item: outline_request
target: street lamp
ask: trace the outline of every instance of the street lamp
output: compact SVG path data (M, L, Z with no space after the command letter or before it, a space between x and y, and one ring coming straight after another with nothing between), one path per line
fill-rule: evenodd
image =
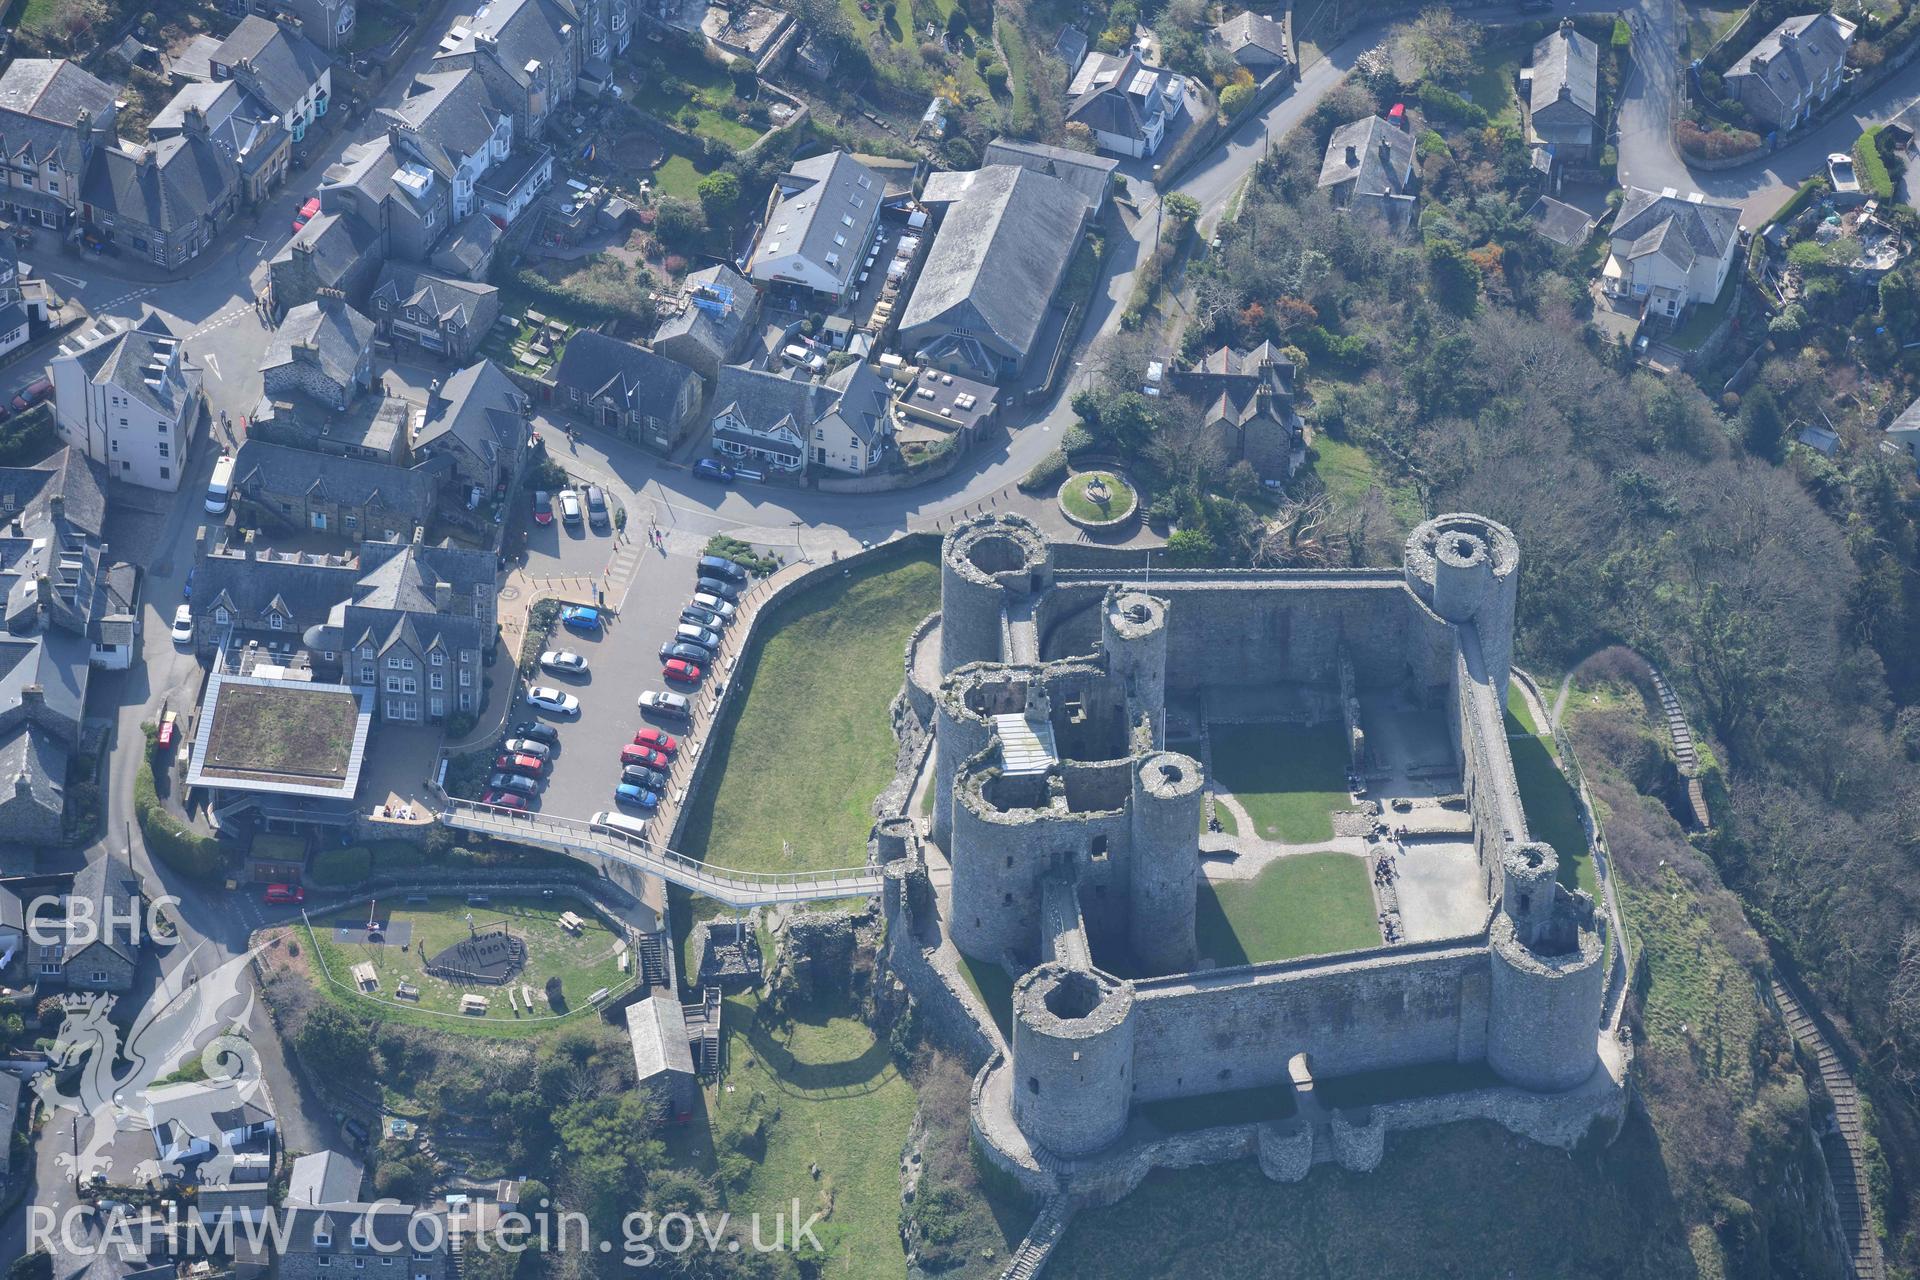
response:
M1158 184L1162 165L1157 163L1153 165L1153 181L1156 194L1156 235L1155 248L1158 249L1160 243L1164 210L1164 194L1160 192Z

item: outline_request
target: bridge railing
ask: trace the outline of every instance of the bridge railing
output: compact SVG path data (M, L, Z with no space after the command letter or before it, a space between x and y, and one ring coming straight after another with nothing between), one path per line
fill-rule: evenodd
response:
M728 891L763 900L803 897L826 897L872 891L880 884L880 873L868 867L772 872L743 871L710 864L679 853L639 835L581 819L541 814L448 797L442 805L442 821L449 825L522 839L542 839L621 858L692 889L711 894Z

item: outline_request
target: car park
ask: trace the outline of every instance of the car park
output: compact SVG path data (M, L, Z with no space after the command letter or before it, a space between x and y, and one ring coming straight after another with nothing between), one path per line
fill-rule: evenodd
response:
M548 650L540 654L539 665L544 671L574 675L584 675L589 667L586 658L582 655L569 650Z
M670 641L660 647L659 658L663 663L678 660L697 665L706 665L711 659L711 652L700 646L680 641Z
M557 496L562 518L567 525L579 525L582 520L582 507L578 493L571 488L560 490Z
M694 463L693 472L696 477L730 484L735 479L735 472L733 467L711 458L703 458Z
M707 610L721 618L725 622L730 622L737 614L737 605L732 601L712 594L700 593L693 597L691 607Z
M620 761L623 766L637 765L650 768L661 769L667 768L670 762L668 756L652 748L636 744L629 744L621 748Z
M551 496L546 490L536 490L533 496L532 517L536 524L546 526L552 523L553 517Z
M675 658L666 662L663 667L663 675L667 680L689 684L698 684L704 673L701 666L683 659Z
M527 691L527 701L532 705L541 709L561 714L576 714L579 709L579 702L576 697L549 686L534 686Z
M700 607L690 605L683 609L680 615L680 622L718 631L726 625L727 620L712 612Z
M642 766L623 766L622 781L658 792L664 792L668 781L667 777L663 772Z
M496 772L489 777L487 784L490 790L515 792L529 796L538 793L538 783L532 779L515 773Z
M602 629L603 619L599 610L595 607L580 605L570 605L563 608L560 613L560 621L566 626L586 633L597 633Z
M659 794L646 790L634 784L624 782L615 787L615 801L620 804L629 804L648 809L657 808L659 801Z
M738 583L744 583L748 576L747 570L730 558L710 554L701 556L697 565L697 576L718 578Z
M609 511L604 492L599 485L588 485L585 491L585 503L589 521L596 527L607 527L610 522Z
M637 701L640 711L686 719L691 716L691 703L685 695L669 691L650 690L640 694Z
M545 744L550 749L558 746L559 733L553 726L537 721L528 721L515 724L509 732L514 739L528 739Z
M710 595L729 602L738 601L739 589L733 582L703 576L697 582L697 593Z
M510 809L525 810L528 806L527 798L510 791L488 791L482 796L481 803Z
M269 884L263 894L263 901L269 905L296 905L304 902L305 896L303 887L285 884Z
M551 745L543 741L527 738L508 738L503 744L503 750L509 753L533 757L544 760L549 759L552 753Z
M679 747L679 740L662 730L649 726L636 731L633 740L634 745L646 747L661 752L670 757L676 754Z
M506 772L515 772L537 776L544 771L546 764L544 759L532 756L509 753L496 758L494 769Z
M182 603L175 611L171 629L171 638L177 644L186 644L192 642L194 635L194 629L190 605Z

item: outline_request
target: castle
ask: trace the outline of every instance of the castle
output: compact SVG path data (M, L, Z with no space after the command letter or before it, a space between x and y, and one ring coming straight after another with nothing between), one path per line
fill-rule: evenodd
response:
M1617 1032L1625 969L1591 896L1562 885L1556 852L1530 836L1504 728L1520 550L1511 532L1482 516L1451 514L1424 523L1409 537L1401 570L1172 571L1126 566L1108 549L1052 544L1020 516L987 516L957 526L941 546L941 613L917 634L907 656L906 706L931 733L932 816L923 838L905 817L880 823L893 965L922 1004L971 1006L938 959L953 952L1015 973L1010 1038L979 1027L988 1060L975 1081L972 1124L981 1152L1033 1192L1110 1199L1127 1192L1151 1166L1256 1156L1272 1177L1301 1178L1316 1160L1371 1169L1390 1130L1477 1116L1568 1148L1594 1130L1611 1136L1624 1114L1627 1049ZM1195 919L1203 879L1255 843L1207 835L1209 726L1237 722L1270 726L1339 724L1349 751L1350 808L1333 816L1346 848L1375 870L1381 944L1329 955L1223 966L1200 954ZM1176 1135L1141 1120L1143 1105L1291 1084L1300 1104L1286 1115ZM1385 1094L1363 1106L1316 1103L1318 1082L1423 1074L1459 1084Z

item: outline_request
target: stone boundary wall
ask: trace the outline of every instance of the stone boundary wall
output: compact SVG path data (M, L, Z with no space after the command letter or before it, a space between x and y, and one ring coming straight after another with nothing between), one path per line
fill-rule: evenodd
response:
M938 550L939 536L931 533L907 533L840 559L820 562L800 570L776 585L771 593L757 601L744 623L744 631L729 634L740 636L733 671L729 676L725 690L708 719L706 733L709 745L727 716L733 715L744 684L736 674L757 661L762 623L774 607L792 595L851 569L868 566L890 559L902 559L924 547ZM666 842L668 848L678 849L692 799L704 781L706 769L714 753L703 748L685 784L685 799L679 806Z
M1486 899L1490 904L1496 895L1494 887L1503 851L1527 842L1529 834L1504 730L1504 709L1494 696L1472 626L1461 627L1456 653L1454 704L1456 739L1461 758L1462 780L1473 820L1474 842Z
M821 476L814 484L818 492L833 494L863 494L904 490L947 477L959 467L961 461L973 454L973 446L963 442L958 442L939 458L922 466L906 470L889 470L874 475L835 477Z
M918 943L908 899L910 869L904 876L889 875L880 900L886 929L885 968L900 980L914 1000L915 1018L923 1019L932 1039L959 1053L973 1071L1000 1052L994 1037L973 1014L970 992L959 989L952 979L932 962L930 953Z

